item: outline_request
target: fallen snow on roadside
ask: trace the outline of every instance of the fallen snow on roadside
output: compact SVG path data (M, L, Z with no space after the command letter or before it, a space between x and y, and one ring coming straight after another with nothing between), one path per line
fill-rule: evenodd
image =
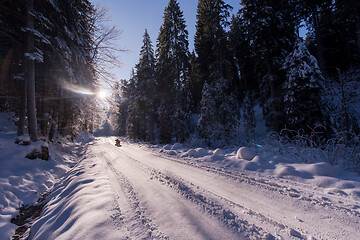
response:
M188 148L179 143L172 144L160 145L143 145L155 152L166 156L166 155L198 164L220 168L234 172L243 172L250 176L278 178L284 181L291 181L295 183L302 183L321 188L325 192L335 195L343 195L360 202L360 177L358 173L350 172L345 170L338 166L334 166L325 162L317 162L310 164L297 161L288 156L277 154L273 151L269 150L265 150L253 149L245 147L240 147L237 149L217 149L213 150L205 148Z
M76 164L77 160L72 154L75 149L81 145L80 143L74 144L64 140L60 143L54 144L49 144L50 155L50 159L46 161L39 159L32 160L25 158L26 154L33 148L44 144L39 143L27 145L19 145L14 143L18 137L16 133L17 129L12 122L13 116L7 113L0 113L0 165L1 166L0 177L0 239L11 239L18 227L10 222L11 218L15 217L18 213L19 207L33 204L45 193L52 189L55 183ZM21 137L19 141L30 141L25 137Z

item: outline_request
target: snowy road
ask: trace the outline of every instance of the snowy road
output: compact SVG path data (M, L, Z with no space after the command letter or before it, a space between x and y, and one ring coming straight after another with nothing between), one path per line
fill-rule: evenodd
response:
M115 147L111 138L100 138L90 147L88 155L69 176L67 183L57 189L41 217L31 230L31 239L80 239L86 237L91 240L100 237L104 239L359 239L360 213L356 202L340 194L328 194L314 187L269 177L252 178L240 173L232 173L219 169L202 166L151 152L138 146L125 143L120 147ZM73 193L71 199L63 200L69 192ZM63 195L61 200L55 196ZM69 209L73 213L69 216Z

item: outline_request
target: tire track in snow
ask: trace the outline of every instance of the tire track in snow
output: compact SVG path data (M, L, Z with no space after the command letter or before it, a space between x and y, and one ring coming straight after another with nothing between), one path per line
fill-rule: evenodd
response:
M354 200L355 204L351 204L346 207L345 208L343 203L339 204L336 203L336 200L330 199L333 197L322 193L322 196L314 197L312 193L306 193L296 189L293 187L289 188L289 187L285 185L281 185L277 183L259 178L249 177L242 173L237 173L224 169L206 165L200 165L195 163L182 160L172 157L167 156L163 154L157 154L152 152L151 155L181 164L200 169L217 174L224 177L232 179L239 182L242 182L265 189L270 191L277 192L282 195L287 196L298 199L305 202L308 202L314 205L330 208L336 210L343 211L356 217L360 217L360 209L358 203Z
M312 206L320 206L325 209L331 209L351 215L355 217L359 217L359 213L350 206L346 207L342 205L337 205L335 201L324 197L319 197L322 192L316 191L317 196L313 196L312 188L304 188L305 192L300 191L285 185L276 183L270 180L266 179L251 177L247 177L244 173L234 174L226 170L207 166L200 166L196 164L187 162L177 159L151 153L147 154L177 163L193 168L195 168L234 180L237 182L274 192L288 197L302 201L305 205ZM245 207L236 202L232 201L206 189L197 186L190 182L186 185L181 177L176 177L177 184L169 184L166 182L173 181L170 176L159 172L164 176L158 176L159 181L178 191L183 191L183 195L189 194L181 187L179 188L178 180L183 182L182 186L192 186L192 189L198 189L203 191L206 196L211 195L211 201L216 202L216 201L225 202L230 206L235 206L247 215L257 219L258 222L266 222L274 227L281 229L280 235L275 233L278 237L287 239L290 238L308 238L306 237L314 238L310 235L308 235L308 229L293 224L294 229L288 226L285 221L275 221L261 213ZM148 171L154 170L155 172L159 170L149 166L146 161L140 161L134 158L132 153L126 147L127 153L119 149L116 150L126 155L139 165L148 169ZM204 196L197 194L193 194L192 201L197 201L202 204ZM303 224L304 220L295 216L296 221ZM178 174L173 170L174 176ZM312 232L317 236L321 236L316 233ZM138 153L133 155L137 157ZM267 228L272 232L271 229ZM224 206L224 204L219 205ZM297 231L296 229L301 229Z
M226 200L222 197L211 192L201 188L191 183L187 183L182 179L177 179L164 174L154 169L152 173L152 179L156 179L163 184L171 188L180 194L187 199L195 203L200 206L202 210L215 217L220 221L224 223L231 229L235 232L242 232L249 239L276 239L273 235L265 232L262 228L250 223L246 220L242 218L237 214L233 212L230 208L225 207L220 200ZM218 199L207 197L193 189L198 189L211 194ZM245 209L244 207L236 203L232 202L235 206ZM285 228L285 226L281 225L281 228ZM254 215L254 212L250 213ZM232 201L227 200L228 202Z
M116 170L109 160L107 158L106 163L109 168L108 174L110 181L113 185L115 191L116 199L118 203L120 215L118 216L113 216L120 221L120 225L124 224L128 233L127 239L131 239L133 237L136 239L169 239L166 235L159 231L156 225L146 215L145 211L141 207L140 209L140 204L132 186L127 179L121 172ZM119 194L121 190L122 195Z
M179 197L175 196L171 197L166 190L166 198L171 198L172 203L180 206L181 211L178 212L182 215L185 215L186 221L191 222L192 228L195 228L197 233L200 233L200 235L186 237L186 235L182 236L182 238L193 239L255 239L263 239L258 235L254 233L251 238L243 233L239 233L239 231L234 231L234 228L228 230L231 234L226 234L222 235L223 230L216 232L216 229L211 229L212 224L211 222L215 220L213 215L207 214L200 206L189 199L183 198L180 193L175 193L176 195L179 194ZM146 175L148 180L154 180L152 172L156 169L144 164L132 157L123 152L119 149L115 152L120 152L127 160L125 165L131 163L135 167L138 172L142 172L142 174ZM115 167L111 163L107 161L109 166L116 175L117 176L123 176L119 178L127 179L121 172L117 171ZM228 224L224 221L221 221L224 230ZM163 185L160 181L156 181L156 185L163 186ZM197 209L199 213L195 213L192 209ZM126 180L130 187L130 180ZM129 169L125 166L120 166L125 169ZM135 192L131 186L131 192ZM117 160L112 155L112 159ZM194 206L189 209L189 205ZM109 148L108 152L112 152ZM206 215L206 218L202 217ZM137 200L138 204L140 202ZM185 204L182 202L185 201ZM124 184L125 186L128 184ZM183 221L184 219L180 220ZM223 236L220 238L218 237Z
M276 239L273 235L264 231L262 228L250 223L219 203L219 199L223 200L224 198L204 189L203 190L218 198L218 199L213 199L204 196L195 191L185 183L183 179L177 180L173 177L171 177L162 173L158 170L145 164L121 151L119 148L118 151L125 155L139 166L143 170L150 174L150 180L156 179L162 184L167 186L174 190L186 199L194 203L200 207L201 211L205 212L211 216L209 217L216 217L220 221L225 224L235 233L241 232L248 239ZM270 219L266 218L272 224L283 229L286 227L281 224L272 222ZM261 216L263 221L266 217L260 214L255 214L255 212L248 210L250 216L251 215ZM235 206L247 209L233 202L232 202ZM198 188L201 188L191 183L189 184ZM229 202L232 201L225 199Z

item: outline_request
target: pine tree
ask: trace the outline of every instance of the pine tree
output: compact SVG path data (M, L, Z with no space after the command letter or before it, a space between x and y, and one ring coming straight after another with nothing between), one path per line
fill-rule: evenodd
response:
M245 21L242 17L242 15L238 13L238 14L233 16L231 23L229 35L229 40L230 48L233 53L234 57L234 61L237 68L237 71L234 72L234 78L238 81L237 85L241 91L238 94L241 101L249 90L254 93L258 93L259 91L255 61L252 55L252 50L250 46L250 42L248 38L248 34L246 25Z
M185 86L189 85L190 65L188 45L188 34L184 17L177 0L170 0L164 11L164 21L161 27L157 42L157 88L158 100L160 103L158 111L158 123L160 134L160 142L169 142L174 134L177 141L181 142L185 140L189 134L187 127L186 129L187 114L189 107L187 95Z
M232 7L221 0L200 0L197 7L197 15L196 32L194 42L196 52L198 56L198 64L202 86L205 82L211 80L210 74L215 71L227 78L228 65L227 58L228 55L226 51L227 47L227 41L226 34L224 27L228 25L229 9Z
M200 111L201 113L199 117L198 125L202 127L198 127L198 132L199 136L205 139L206 144L213 145L215 140L217 140L221 137L223 129L218 124L215 98L216 90L210 86L206 81L202 91L202 99L200 103L201 107Z
M334 19L334 24L335 39L332 40L333 44L331 50L335 49L335 55L332 56L332 61L335 68L338 68L343 72L349 71L349 69L359 68L360 62L360 2L355 0L335 0ZM337 69L336 69L335 73L337 74Z
M126 121L128 117L129 100L130 92L129 83L125 80L121 80L120 82L116 83L114 87L113 87L111 111L111 123L113 127L115 136L116 135L123 136L126 136Z
M231 90L233 87L232 83L231 56L228 51L228 46L227 35L225 28L228 24L227 19L229 15L228 9L231 7L220 0L200 0L198 4L197 13L197 20L195 40L195 49L198 55L198 65L200 81L203 84L199 118L197 129L199 136L205 139L208 144L213 145L222 140L224 143L229 142L235 132L234 130L237 124L237 102Z
M32 139L38 133L35 127L40 125L41 134L47 136L49 123L51 124L50 138L51 140L56 130L65 135L75 135L81 131L86 130L90 131L95 126L97 106L94 96L79 94L79 91L85 89L89 92L95 92L97 82L94 74L96 66L91 57L96 44L94 36L95 26L95 9L88 0L75 1L67 0L62 1L42 0L34 1L33 8L28 16L28 25L26 25L26 2L4 0L0 10L1 32L5 29L6 37L0 36L0 42L7 41L6 46L10 46L9 53L16 53L9 57L12 66L5 76L9 80L16 75L17 77L12 90L22 92L19 106L25 106L25 94L24 80L19 80L23 76L32 75L31 79L35 79L28 82L32 87L27 89L32 94L27 94L29 99L28 103L30 107L28 112L30 116L28 129ZM15 106L15 111L20 114L19 134L23 134L25 129L25 108L19 109ZM26 36L34 44L29 44L27 49L15 45L25 43ZM24 68L25 62L36 62L35 67ZM20 55L26 56L25 58L15 57ZM7 13L3 14L4 8ZM1 78L5 77L1 73Z
M304 132L309 134L317 127L323 127L327 128L321 98L321 94L323 90L324 79L321 72L316 59L310 54L303 41L298 40L293 51L287 57L282 67L286 70L286 80L283 85L284 95L284 109L286 117L286 128L293 130L298 130L302 129Z
M146 29L143 38L143 45L141 49L139 62L136 66L136 72L130 81L130 84L132 88L130 95L127 124L127 133L130 138L148 141L153 141L155 138L155 124L154 105L155 65L155 61L154 52L150 37Z
M202 85L200 75L197 58L195 51L194 50L191 54L190 58L191 68L189 82L187 86L187 91L189 95L189 109L190 109L192 113L198 113L199 111L199 104L200 106L202 88L203 84Z
M134 69L133 68L129 82L128 88L128 92L129 96L128 95L129 101L127 110L126 127L126 134L129 138L133 139L137 139L139 135L139 123L140 125L137 115L138 115L137 111L136 100L136 83L137 81Z
M331 12L332 0L305 0L300 2L303 8L301 12L304 14L305 19L310 26L312 26L312 30L314 33L314 37L316 48L316 54L321 71L324 72L327 70L326 64L324 38L329 33L324 26L325 23L329 23L333 21L331 16L328 15L332 13Z
M282 85L286 75L282 69L282 63L291 50L296 38L296 30L299 20L294 3L293 1L274 1L268 0L264 1L256 0L243 0L242 3L243 8L240 10L242 17L246 23L246 28L248 40L250 44L253 59L256 60L256 68L258 76L267 127L278 132L284 127L284 113L281 106L282 98Z

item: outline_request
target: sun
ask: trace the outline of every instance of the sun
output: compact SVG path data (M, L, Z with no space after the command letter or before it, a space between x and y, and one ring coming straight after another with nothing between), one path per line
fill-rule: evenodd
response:
M107 95L109 95L107 91L103 90L101 90L97 93L97 97L102 100L103 100L109 96Z

